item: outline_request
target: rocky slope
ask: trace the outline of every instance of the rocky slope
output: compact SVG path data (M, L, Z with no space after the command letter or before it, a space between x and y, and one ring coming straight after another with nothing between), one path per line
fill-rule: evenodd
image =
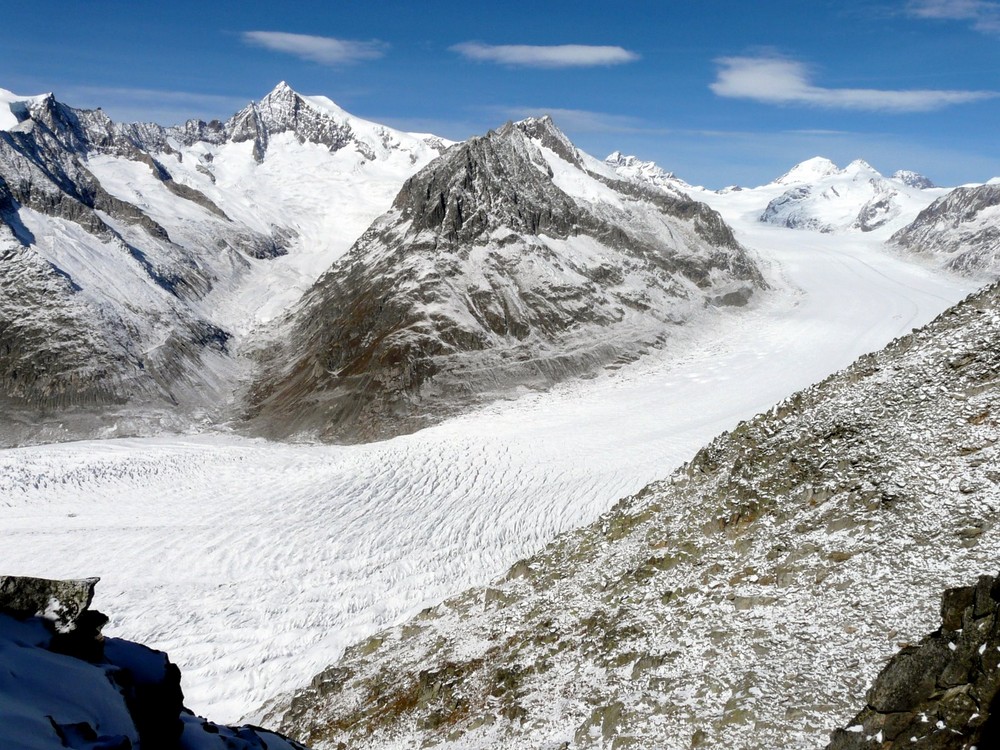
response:
M0 587L0 746L20 750L129 750L133 748L157 750L306 750L302 745L277 734L252 726L224 727L198 717L184 709L179 670L163 653L125 640L101 637L100 631L109 618L89 608L97 579L59 581L2 575Z
M782 194L770 201L760 218L762 222L791 228L824 232L847 231L871 232L884 226L900 227L939 193L924 193L933 185L927 178L912 172L898 172L890 178L884 177L863 160L857 160L842 169L826 159L818 157L799 164L772 184L789 187Z
M1000 580L984 574L975 585L946 590L941 603L941 627L921 640L919 644L904 647L879 674L866 697L867 705L846 728L835 733L828 750L889 750L900 745L928 750L966 750L973 747L986 749L1000 746L1000 630Z
M937 320L715 440L672 477L626 499L593 525L561 538L487 588L470 591L349 650L342 661L316 676L310 688L272 703L264 713L284 731L321 747L395 747L422 744L468 748L641 747L807 748L821 745L854 714L859 697L899 643L914 642L934 626L931 613L939 591L994 569L1000 552L997 388L1000 383L1000 288L990 287L942 315Z
M891 243L906 251L928 255L940 259L948 268L962 273L990 275L995 278L1000 274L1000 183L994 182L979 186L957 188L928 206L910 224L896 232L890 239Z
M267 434L281 436L306 431L328 439L369 439L416 429L470 404L579 375L662 344L673 326L682 324L710 305L744 305L763 283L759 270L718 214L690 198L619 179L613 170L576 149L548 118L513 123L453 147L406 182L392 206L320 280L289 319L282 343L266 356L267 366L253 393L255 424Z
M4 416L0 444L106 434L125 434L186 425L217 414L244 373L235 356L245 335L295 301L389 203L403 181L447 145L438 139L399 132L351 116L323 97L304 97L283 84L224 123L192 121L178 128L112 122L101 110L76 110L51 96L23 97L0 91L0 206L0 411Z

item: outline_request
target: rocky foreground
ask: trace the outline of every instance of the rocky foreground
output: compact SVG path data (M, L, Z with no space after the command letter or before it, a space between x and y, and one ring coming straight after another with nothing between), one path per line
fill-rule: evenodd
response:
M847 725L879 670L901 644L914 643L936 626L932 614L941 591L994 570L1000 553L997 389L1000 384L1000 288L994 286L972 296L928 325L716 439L670 478L622 501L595 524L564 536L487 588L471 590L357 646L298 693L272 702L263 713L281 730L319 747L398 747L527 748L640 747L813 748L825 745L836 727Z
M921 640L918 645L904 647L881 672L867 695L867 705L848 727L835 733L828 750L887 750L902 746L926 750L965 750L972 747L986 750L1000 746L1000 585L1000 578L981 576L976 585L946 590L941 603L941 627Z
M0 576L0 746L12 750L45 750L64 748L84 750L306 750L299 743L253 726L225 727L198 717L183 707L180 670L163 653L129 641L102 637L100 631L109 618L90 608L97 579L59 581L24 577Z

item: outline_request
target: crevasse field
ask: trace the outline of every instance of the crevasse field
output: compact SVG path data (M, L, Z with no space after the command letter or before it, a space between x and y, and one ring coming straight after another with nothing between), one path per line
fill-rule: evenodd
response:
M113 617L105 632L167 650L183 671L187 704L221 722L247 716L268 697L305 683L349 645L473 584L484 583L561 532L588 523L622 497L671 472L711 437L929 320L974 289L978 284L894 256L880 246L886 232L823 234L772 227L754 221L781 186L724 195L702 194L733 225L741 242L758 252L772 288L746 309L719 311L682 330L667 349L597 377L496 404L410 436L363 446L283 445L220 434L83 442L0 451L0 572L51 577L102 576L95 606Z

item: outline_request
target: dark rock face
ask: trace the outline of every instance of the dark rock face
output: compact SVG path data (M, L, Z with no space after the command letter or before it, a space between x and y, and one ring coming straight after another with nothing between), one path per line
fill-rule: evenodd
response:
M934 202L920 213L912 223L897 232L890 238L890 242L908 251L941 257L948 268L962 273L1000 275L1000 184L987 184L982 186L957 188Z
M517 122L453 147L405 183L393 205L315 285L289 319L287 340L265 356L265 369L251 396L254 428L274 437L307 431L327 439L350 440L379 438L417 429L469 405L501 396L519 387L541 388L620 359L634 359L644 347L661 345L671 329L708 304L742 304L764 283L759 271L717 212L691 199L587 170L583 157L549 119ZM585 181L597 197L589 199L571 193L563 179Z
M89 607L92 601L95 587L100 578L91 578L79 580L58 580L13 576L0 576L0 611L15 617L22 618L39 616L51 620L60 632L68 632L74 630L78 619Z
M1000 695L1000 579L982 575L975 586L951 589L944 593L941 607L942 627L915 646L907 646L895 656L877 677L867 696L867 705L846 728L835 732L827 750L886 750L890 748L911 747L923 750L965 750L972 747L995 748L1000 738Z
M108 618L89 608L98 578L64 581L12 576L0 577L0 663L5 668L0 678L0 747L11 748L97 750L199 750L206 748L253 750L304 750L302 745L274 733L251 726L235 728L216 725L184 709L180 670L163 653L126 640L102 638L101 630Z

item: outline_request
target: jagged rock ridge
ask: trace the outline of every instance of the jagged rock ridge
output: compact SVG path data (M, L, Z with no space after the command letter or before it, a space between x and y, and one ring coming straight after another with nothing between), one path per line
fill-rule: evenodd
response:
M5 575L0 578L0 693L0 745L21 750L53 750L72 747L77 750L212 750L306 750L300 743L254 726L223 727L196 716L183 707L180 672L164 653L125 640L102 637L101 630L109 618L90 608L98 578L62 581Z
M897 232L890 238L890 242L908 251L942 258L948 268L959 272L973 274L987 274L996 278L1000 273L1000 182L978 186L957 188L937 200L925 209L908 225Z
M518 387L542 387L622 358L634 358L647 346L662 345L673 325L682 323L709 304L744 304L764 282L757 268L718 214L694 200L618 179L614 172L576 149L548 118L514 123L456 146L407 181L390 209L314 287L289 319L286 343L267 356L267 367L253 394L255 423L272 436L304 431L339 439L367 439L415 429L475 402L514 392Z
M933 626L929 614L940 590L994 567L1000 551L997 386L1000 381L1000 288L995 286L974 295L927 326L718 438L670 478L622 501L596 523L558 540L487 588L469 591L357 646L300 692L273 702L265 713L285 731L313 743L368 748L393 747L424 742L461 748L644 747L810 748L824 745L834 727L846 725L861 694L899 642L914 642Z

